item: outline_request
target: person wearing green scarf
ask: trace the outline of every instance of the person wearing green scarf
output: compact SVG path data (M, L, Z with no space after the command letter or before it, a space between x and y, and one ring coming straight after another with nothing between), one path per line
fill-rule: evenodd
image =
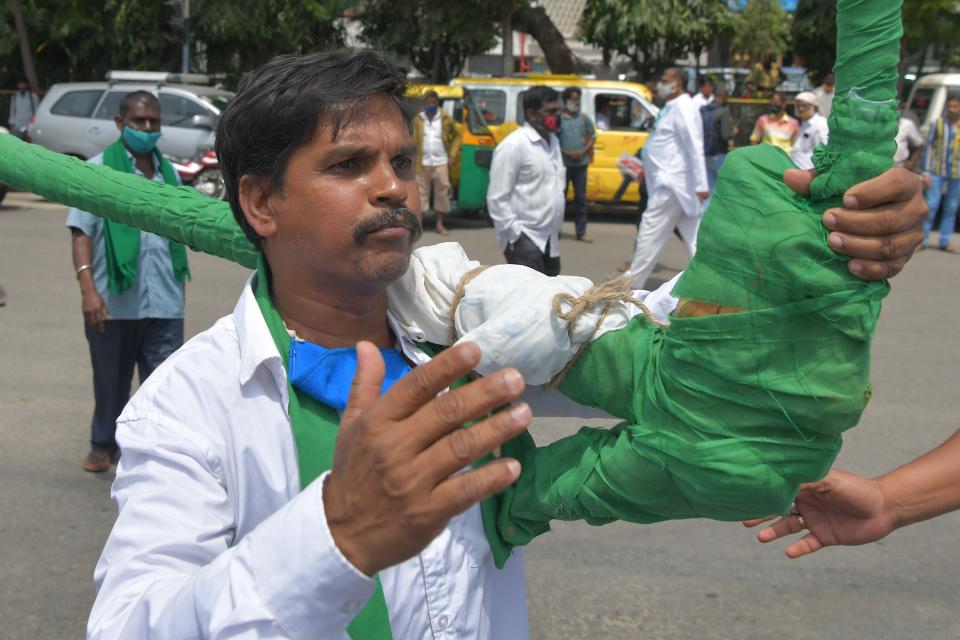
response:
M102 220L87 212L74 208L68 214L66 224L72 234L72 257L82 297L82 306L94 377L95 408L92 423L91 449L81 465L86 471L101 472L109 468L116 453L115 426L117 417L128 400L134 367L138 367L141 384L183 341L184 282L190 277L184 246L120 223ZM141 91L128 94L121 103L116 122L121 137L101 154L89 160L91 165L102 165L122 174L134 175L167 185L179 185L179 179L171 164L155 149L160 127L160 103L151 93Z

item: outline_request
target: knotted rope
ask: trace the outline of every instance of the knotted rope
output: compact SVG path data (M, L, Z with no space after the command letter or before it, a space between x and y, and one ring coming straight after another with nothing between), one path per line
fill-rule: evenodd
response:
M653 325L666 328L669 324L659 321L644 303L634 297L631 287L631 279L627 277L619 277L594 286L579 296L574 296L567 293L559 293L553 298L552 309L557 318L566 322L568 338L573 342L577 323L582 315L589 312L598 305L602 305L600 316L587 339L579 348L573 357L546 387L554 391L561 383L591 343L598 330L603 324L614 304L625 302L635 305ZM479 266L466 273L458 284L449 314L449 341L451 345L457 341L456 320L456 312L465 295L466 286L489 267L488 266Z

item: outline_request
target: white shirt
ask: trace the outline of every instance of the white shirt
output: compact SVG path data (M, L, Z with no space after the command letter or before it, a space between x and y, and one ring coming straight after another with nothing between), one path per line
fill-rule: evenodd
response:
M825 118L829 118L832 111L832 103L835 95L835 91L827 91L824 86L820 86L813 90L813 94L817 97L819 113Z
M829 136L828 120L818 113L814 113L808 120L801 120L800 127L796 138L792 146L791 158L799 169L813 169L812 159L814 150L818 144L827 144Z
M494 150L487 194L487 208L494 225L501 251L525 233L542 253L550 241L550 257L559 256L559 233L564 217L566 170L564 166L557 136L551 133L546 141L528 122L507 136Z
M710 104L714 101L714 94L708 97L703 94L699 92L692 97L693 103L698 109Z
M702 119L690 96L682 94L667 103L660 112L653 132L642 150L646 185L649 195L657 189L664 188L672 190L687 216L698 215L703 210L697 192L708 192L708 187L704 154Z
M893 160L897 166L901 166L909 159L911 151L922 146L925 142L913 120L909 118L901 116L898 123L899 127L896 138L897 148Z
M98 594L88 624L88 638L346 638L345 628L373 592L374 581L357 571L338 550L326 525L322 497L322 477L300 492L296 449L287 412L287 379L281 360L248 282L233 313L187 343L151 375L118 419L117 439L123 450L112 492L119 514L94 573ZM516 550L502 571L495 568L478 506L455 518L421 554L379 573L395 639L525 640L529 637L522 551ZM406 356L417 364L429 360L410 339L418 330L391 323Z
M135 395L118 421L117 436L123 451L112 493L120 512L94 574L98 595L87 626L89 638L345 638L344 629L373 592L374 582L357 571L342 555L331 538L323 510L322 476L301 492L295 445L287 412L287 379L282 363L248 282L233 313L187 343L156 370ZM380 573L394 639L524 640L529 639L522 550L516 549L502 571L494 568L478 505L454 519L421 554ZM577 294L591 284L580 277L547 278L524 267L506 264L486 271L469 285L456 324L472 339L501 341L497 322L509 311L527 330L527 340L550 352L517 364L523 369L543 368L544 357L558 350L551 323L530 323L529 312L552 314L552 295L561 290ZM407 273L388 289L391 311L387 317L405 355L418 365L430 359L414 343L426 339L444 344L448 336L447 320L459 278L479 264L468 259L458 244L446 243L416 250ZM559 394L530 387L524 397L536 416L602 417L601 412L576 405ZM677 278L655 292L634 292L663 321L677 302L669 295ZM533 307L518 303L524 276L538 280ZM621 327L637 310L610 313L603 330ZM572 343L565 353L571 358L579 346Z
M424 112L420 114L423 119L423 155L422 164L425 166L444 166L448 164L448 156L444 146L441 117L438 111L431 120Z
M8 123L13 134L19 135L22 130L26 129L35 113L39 102L39 96L31 91L27 91L22 93L18 92L11 95Z

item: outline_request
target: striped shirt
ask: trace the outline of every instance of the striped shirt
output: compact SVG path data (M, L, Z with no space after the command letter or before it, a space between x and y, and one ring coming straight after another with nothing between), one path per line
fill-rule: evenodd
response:
M940 118L930 128L927 138L927 145L924 153L922 167L923 172L933 174L952 179L960 179L960 138L956 126L951 126L947 118Z

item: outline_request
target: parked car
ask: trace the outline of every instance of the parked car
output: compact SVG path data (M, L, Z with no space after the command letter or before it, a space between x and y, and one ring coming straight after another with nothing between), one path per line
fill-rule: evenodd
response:
M157 95L161 104L162 131L158 147L163 154L178 158L193 158L214 147L214 132L221 112L235 94L202 84L206 77L193 74L173 74L162 72L111 71L104 82L59 83L52 86L41 101L28 131L29 140L52 150L86 159L100 153L119 136L114 120L123 97L132 91L145 90Z

